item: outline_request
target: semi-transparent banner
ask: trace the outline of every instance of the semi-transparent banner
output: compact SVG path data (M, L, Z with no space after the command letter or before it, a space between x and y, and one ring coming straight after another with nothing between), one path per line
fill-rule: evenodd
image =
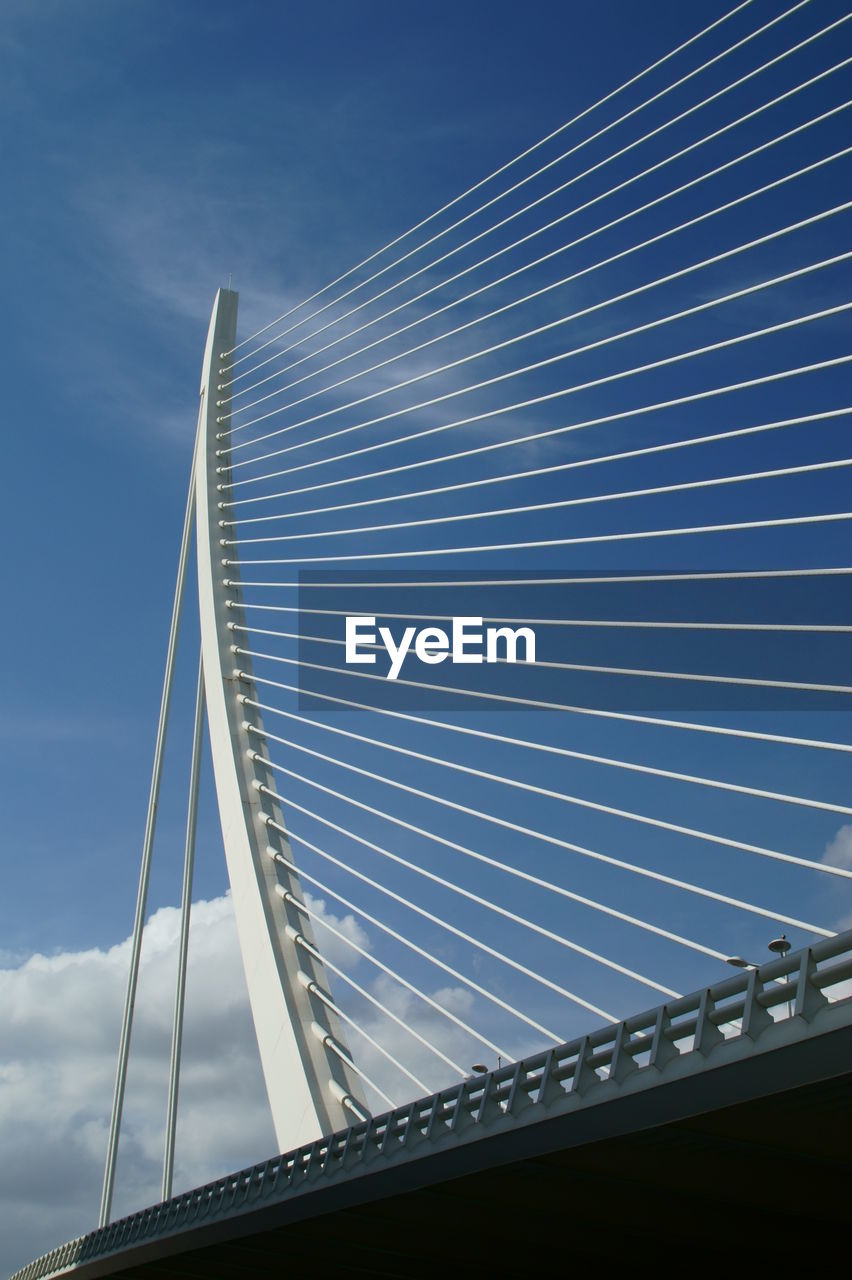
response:
M357 703L377 707L481 712L488 709L576 706L625 711L830 711L852 707L850 659L852 600L849 575L772 573L743 576L737 569L710 572L698 568L676 572L646 570L526 573L517 570L418 572L313 571L300 573L298 647L300 705L317 710Z

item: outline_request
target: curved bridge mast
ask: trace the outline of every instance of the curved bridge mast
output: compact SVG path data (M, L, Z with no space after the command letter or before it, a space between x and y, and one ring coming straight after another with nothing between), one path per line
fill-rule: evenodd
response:
M251 666L244 656L236 670L229 622L242 622L241 594L233 558L226 575L222 570L217 486L228 468L227 437L216 439L230 422L230 396L217 391L220 354L235 346L238 294L224 288L217 293L209 327L201 386L202 401L196 457L197 552L201 635L209 732L224 845L241 949L256 1033L278 1144L282 1151L311 1141L367 1115L359 1084L346 1063L349 1052L337 1019L312 988L328 991L324 968L295 937L315 947L309 917L294 904L303 901L298 877L279 860L293 861L277 803L258 789L272 784L260 737L249 737L245 724L261 728L259 711L244 706L240 697L251 690Z

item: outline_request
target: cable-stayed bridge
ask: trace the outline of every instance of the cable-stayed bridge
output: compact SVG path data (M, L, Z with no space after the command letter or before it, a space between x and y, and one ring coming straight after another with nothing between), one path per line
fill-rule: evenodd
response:
M849 336L851 15L826 0L782 6L746 0L316 292L242 337L235 291L220 289L210 319L143 849L99 1228L32 1263L18 1275L241 1272L279 1255L306 1259L330 1241L374 1274L420 1274L452 1236L455 1260L468 1258L463 1222L506 1198L539 1217L537 1232L595 1222L603 1186L612 1246L647 1243L665 1197L679 1196L679 1239L747 1187L781 1233L787 1220L766 1175L775 1161L811 1180L802 1220L824 1232L839 1215L852 1017L852 805L849 800ZM197 807L205 718L243 964L280 1156L172 1196ZM112 1203L159 797L185 589L196 577L201 632L161 1203L114 1223ZM485 1228L496 1260L523 1256L524 1230L496 1219ZM731 1224L719 1247L747 1236ZM601 1248L578 1237L578 1257Z

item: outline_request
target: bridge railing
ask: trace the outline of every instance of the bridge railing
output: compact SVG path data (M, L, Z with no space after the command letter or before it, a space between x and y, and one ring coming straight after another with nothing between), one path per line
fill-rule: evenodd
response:
M237 1216L264 1202L295 1195L334 1176L356 1176L376 1163L424 1154L445 1142L467 1142L509 1125L530 1123L612 1098L619 1091L648 1086L801 1040L852 1020L852 930L757 968L740 971L723 981L551 1049L466 1080L421 1099L128 1216L52 1250L16 1273L12 1280L46 1280L80 1264L213 1220Z

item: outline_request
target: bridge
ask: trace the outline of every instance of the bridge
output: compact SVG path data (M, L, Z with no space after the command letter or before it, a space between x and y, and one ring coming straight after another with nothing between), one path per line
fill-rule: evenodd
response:
M788 1207L779 1201L778 1176L803 1178L809 1203L796 1206L796 1238L818 1230L820 1239L841 1238L847 1204L850 1066L849 996L837 998L852 978L852 933L566 1044L467 1081L136 1213L55 1250L19 1273L26 1280L73 1271L82 1275L236 1275L273 1266L284 1254L289 1264L339 1256L351 1268L379 1274L429 1274L451 1251L455 1262L524 1270L534 1253L527 1218L574 1234L572 1257L607 1258L635 1245L654 1243L664 1214L669 1245L693 1243L711 1211L730 1220L747 1194L751 1212L762 1215L761 1251L790 1254ZM707 1256L754 1242L752 1216L701 1243ZM490 1202L514 1207L508 1220L470 1230ZM787 1006L787 1016L776 1022L771 1010Z
M203 358L198 420L171 616L98 1227L25 1266L18 1277L239 1274L317 1258L372 1274L425 1275L446 1262L519 1274L529 1266L530 1244L570 1231L572 1258L623 1258L665 1240L671 1259L753 1246L759 1212L762 1256L789 1251L791 1194L799 1231L830 1239L844 1221L852 1032L852 807L848 799L849 728L848 385L850 90L852 15L825 0L779 6L745 0L311 295L241 337L236 291L217 291ZM279 1155L173 1195L196 834L205 724L243 965ZM196 578L200 630L161 1201L115 1220L113 1198L176 661L189 579Z

